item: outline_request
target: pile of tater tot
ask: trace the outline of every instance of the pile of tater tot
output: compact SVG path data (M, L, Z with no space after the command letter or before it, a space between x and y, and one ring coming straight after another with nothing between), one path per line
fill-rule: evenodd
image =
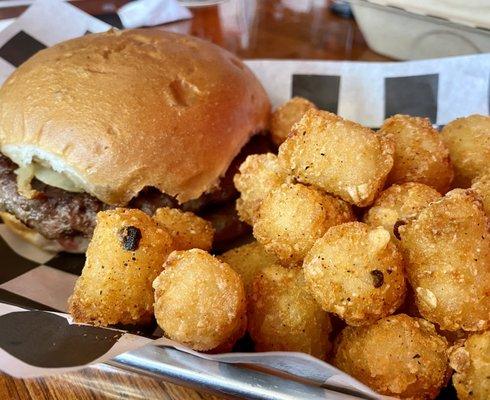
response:
M397 115L388 118L378 132L320 109L306 99L294 98L277 108L271 119L270 134L279 152L248 156L233 179L240 196L236 204L239 218L251 226L254 240L218 255L212 253L213 229L210 223L191 213L169 208L159 209L152 217L138 210L120 208L99 213L97 226L87 252L86 264L68 305L75 321L100 325L146 325L154 318L167 337L203 352L227 352L247 333L256 351L300 351L331 363L379 393L403 399L435 399L451 379L459 399L489 400L490 392L490 117L477 115L456 119L438 131L426 118Z

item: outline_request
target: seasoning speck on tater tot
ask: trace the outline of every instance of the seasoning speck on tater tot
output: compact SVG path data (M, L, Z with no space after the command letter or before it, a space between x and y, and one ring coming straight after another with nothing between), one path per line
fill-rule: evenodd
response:
M169 234L161 228L146 214L140 210L119 208L114 210L99 212L97 216L97 224L86 254L86 261L81 276L77 280L73 294L69 301L69 311L76 322L89 323L97 325L128 324L142 325L150 322L153 315L153 297L152 282L159 273L166 258L172 250L172 240Z
M158 324L167 337L197 350L204 351L212 350L224 346L228 348L232 346L230 339L237 340L243 332L246 315L246 303L244 287L239 275L230 267L205 251L198 249L172 252L165 263L163 270L153 283L155 291L155 316Z
M470 335L467 339L461 341L450 349L450 366L455 370L452 379L459 400L486 400L490 399L490 330L482 333Z
M490 172L489 174L483 175L474 179L471 187L476 193L482 202L484 210L489 217L490 215Z
M316 107L313 103L306 99L301 97L293 97L279 107L272 113L271 120L271 136L273 141L279 146L288 136L294 124L298 122L306 111L312 109L316 109Z
M340 369L349 374L381 394L392 396L403 399L426 400L434 399L446 384L450 373L446 351L448 346L446 339L436 333L434 325L420 318L413 318L403 314L383 318L370 326L356 327L346 327L336 339L334 346L334 353L333 364Z
M264 268L253 280L251 293L249 297L248 324L248 329L255 346L255 351L297 351L307 353L321 359L325 359L330 347L329 335L331 328L329 316L316 302L306 290L304 279L300 268L291 269L276 265Z
M322 236L330 227L355 219L350 206L346 202L326 194L314 188L299 184L284 184L271 192L264 200L259 209L258 216L253 227L254 236L265 248L269 252L277 256L282 263L287 266L301 263L304 257L316 240Z
M309 110L293 128L290 136L279 148L279 162L284 170L300 182L313 185L329 193L338 196L349 203L362 207L370 205L384 185L387 176L393 165L394 144L390 138L379 136L369 129L353 122L345 120L334 114L325 111Z
M452 180L454 173L449 156L449 152L437 130L433 128L429 119L404 115L396 115L386 120L377 134L384 136L393 136L395 145L394 164L387 178L387 185L409 182L416 182L425 184L434 188L441 193L446 193Z
M331 227L324 236L316 242L304 260L303 266L307 283L312 294L325 311L335 313L349 325L366 325L395 312L404 300L406 288L402 255L392 241L389 232L382 227L375 228L360 222L353 222Z
M237 201L236 207L240 218L252 226L261 203L268 193L273 189L281 185L285 181L286 176L279 165L276 154L268 153L267 154L251 155L241 164L239 171L234 178L234 182L235 186L240 193L240 197Z
M252 281L256 274L260 272L263 268L279 263L278 259L273 255L266 252L263 246L259 242L255 241L250 243L231 249L219 256L220 260L226 263L238 273L242 279L246 290L248 293L250 290Z
M163 207L157 209L153 217L157 224L167 230L172 237L174 244L174 249L179 250L185 250L193 248L199 248L205 250L210 250L212 245L213 240L214 230L211 223L201 218L190 212L186 212L173 208Z
M418 309L424 318L439 325L441 329L453 331L460 329L473 332L490 328L490 248L489 221L483 210L481 203L472 190L455 189L439 200L432 203L421 211L417 217L398 229L401 239L400 243L405 255L407 272L410 283L414 290Z
M484 174L490 173L490 164L488 161L490 158L490 117L481 115L472 115L464 118L459 118L451 122L444 127L441 132L442 138L449 150L454 169L455 175L453 187L462 188L466 188L470 186L473 179Z
M373 205L365 214L363 220L366 223L373 226L382 226L389 231L392 236L398 240L400 239L398 232L398 225L407 219L414 217L425 207L432 202L440 198L441 194L431 187L420 183L405 183L400 185L393 185L380 194Z

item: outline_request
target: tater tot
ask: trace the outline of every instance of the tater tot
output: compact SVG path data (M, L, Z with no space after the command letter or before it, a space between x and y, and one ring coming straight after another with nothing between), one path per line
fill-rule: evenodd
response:
M168 231L172 237L174 244L174 249L179 250L187 250L193 248L199 248L205 250L210 250L212 245L213 240L214 230L211 223L201 218L190 212L186 212L173 208L163 207L157 209L153 217L157 224Z
M264 268L278 263L278 259L274 256L266 252L263 246L256 241L231 249L219 256L219 259L226 263L237 272L240 276L247 292L247 294L250 290L252 281L256 274L260 272Z
M386 120L379 131L379 135L393 137L395 145L394 164L387 178L387 185L398 184L408 182L416 182L425 184L434 188L441 193L447 193L454 174L449 155L449 151L443 142L439 132L433 128L429 119L404 115L396 115Z
M462 188L466 188L470 186L473 179L481 175L490 173L490 164L488 161L490 158L490 117L481 115L473 115L463 118L459 118L451 122L444 127L441 132L442 138L449 150L455 173L453 187Z
M450 350L450 366L455 370L452 379L459 400L486 400L490 399L490 330L479 334L472 334L465 340L454 346Z
M304 257L316 240L322 236L332 226L355 219L350 206L341 200L326 194L314 188L299 184L285 184L272 191L263 201L253 228L254 237L263 245L267 251L277 256L282 263L287 266L301 263Z
M356 327L346 327L337 338L334 345L334 353L333 364L345 372L351 375L381 394L392 396L403 399L411 399L430 400L436 397L449 378L449 367L446 353L448 345L446 339L437 334L433 324L419 318L413 318L403 314L383 318L370 326Z
M366 223L373 226L382 226L389 231L393 238L399 240L397 228L394 230L395 224L400 223L407 219L414 217L425 207L442 196L434 189L426 185L419 183L405 183L400 185L393 185L381 193L372 206L365 214L363 220Z
M391 138L379 136L371 130L353 122L345 120L334 114L325 111L309 110L293 128L292 133L279 149L279 162L285 171L293 176L297 181L313 185L350 203L362 207L370 205L384 185L387 176L393 165L394 144Z
M329 336L331 325L329 317L306 290L301 268L291 269L276 265L264 268L253 280L251 294L249 298L248 329L255 346L255 351L297 351L307 353L321 359L325 359L330 347Z
M246 316L246 303L244 287L239 275L229 266L201 249L172 252L165 263L163 270L153 283L155 291L155 316L158 324L167 337L197 350L206 351L225 345L230 348L230 339L238 339L237 332L242 332L244 324L243 320Z
M271 120L271 137L275 144L280 145L288 136L293 125L299 121L305 112L311 109L316 109L316 107L313 103L306 99L301 97L293 97L279 107L272 113Z
M485 213L490 217L490 174L486 174L476 178L473 182L472 187L482 202Z
M404 300L406 288L402 255L392 241L389 232L382 227L375 228L360 222L353 222L331 227L324 236L316 242L304 260L303 266L307 283L310 291L325 311L335 313L349 325L363 325L370 324L381 318L394 313Z
M407 272L410 283L414 290L417 307L424 318L439 325L441 329L453 331L460 329L468 331L476 331L488 329L490 325L490 248L489 221L476 195L469 189L455 189L439 200L432 203L421 211L417 218L398 228L401 239L400 243L405 255Z
M99 212L97 216L97 224L86 254L86 261L81 276L77 280L73 294L69 301L69 311L76 322L104 325L121 324L143 325L151 321L153 314L153 297L152 282L161 271L165 260L172 249L172 240L169 234L161 228L146 214L140 210L119 208L114 210Z
M277 156L271 153L266 154L250 155L241 165L238 172L234 178L234 183L237 189L240 193L240 197L237 201L236 208L241 219L252 226L261 203L267 194L273 189L279 186L285 181L286 177L277 160Z

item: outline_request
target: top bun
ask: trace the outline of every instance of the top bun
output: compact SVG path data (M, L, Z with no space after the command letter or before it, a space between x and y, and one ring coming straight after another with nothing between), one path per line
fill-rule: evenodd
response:
M252 135L266 128L270 107L266 92L251 71L235 56L211 43L192 37L151 29L138 29L86 35L41 51L19 67L9 78L0 90L0 139L1 151L19 165L28 165L33 161L60 173L78 187L110 205L125 205L146 186L152 186L182 202L194 199L215 187L233 159Z

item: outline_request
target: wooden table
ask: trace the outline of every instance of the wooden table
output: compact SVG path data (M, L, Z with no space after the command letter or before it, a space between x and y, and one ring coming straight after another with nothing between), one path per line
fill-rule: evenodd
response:
M156 28L194 35L210 40L235 53L243 58L277 58L379 61L388 59L375 53L368 48L355 22L335 15L328 9L326 0L321 6L319 1L307 0L290 0L286 1L274 0L230 0L220 5L192 9L194 19L170 24ZM96 366L74 373L43 379L30 379L22 380L0 375L0 399L54 399L58 400L77 399L82 400L108 398L192 400L193 399L219 399L217 397L206 393L185 388L159 380L119 371L107 366ZM125 2L119 0L87 1L80 6L90 12L95 13L102 9L102 3L111 4L115 7ZM14 10L0 10L0 18L12 17L20 12L22 7Z

